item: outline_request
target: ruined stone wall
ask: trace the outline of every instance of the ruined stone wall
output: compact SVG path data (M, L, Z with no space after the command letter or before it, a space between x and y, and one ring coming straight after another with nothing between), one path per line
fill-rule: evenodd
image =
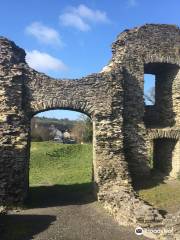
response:
M173 108L174 116L174 125L178 131L180 128L180 70L179 70L176 75L173 82L172 95Z
M148 152L148 129L158 129L167 128L167 132L174 128L179 133L179 121L180 103L179 99L180 93L179 83L180 85L179 73L180 59L179 61L180 38L180 30L176 26L170 25L156 25L152 24L125 31L119 35L117 40L113 45L113 57L111 63L110 62L111 69L122 67L124 75L124 142L125 156L129 164L132 176L147 175L150 171L147 158ZM156 78L156 103L153 110L149 111L145 110L144 97L144 73L155 74ZM148 116L144 115L147 111Z
M13 43L6 39L0 39L1 53L1 92L1 144L0 146L2 171L0 177L2 190L0 199L1 203L11 203L23 201L27 195L28 191L28 183L30 139L30 121L34 114L47 110L54 109L65 109L74 110L85 113L92 118L94 129L94 140L93 144L94 150L94 168L95 184L97 185L98 195L101 199L108 194L110 188L121 185L126 186L130 186L130 179L127 166L123 154L122 115L122 103L123 99L122 80L122 74L113 72L105 74L105 73L91 75L85 78L77 80L56 80L30 69L25 62L25 53ZM15 59L19 54L22 58Z
M175 144L172 154L172 159L169 160L172 161L172 169L169 175L171 175L169 176L175 178L179 177L180 171L180 140L177 140L175 143Z
M113 45L113 57L109 65L105 67L101 73L93 74L83 78L71 80L53 79L30 68L25 61L25 52L8 39L0 38L0 158L0 204L21 202L28 196L30 136L30 122L32 117L39 112L55 109L67 109L81 112L90 116L93 122L93 152L94 180L97 197L121 224L133 224L140 223L143 227L158 222L163 219L156 209L141 200L134 191L131 183L134 176L148 175L150 171L148 160L148 143L159 136L160 138L170 136L177 141L172 154L173 161L172 166L177 166L171 169L175 176L180 162L179 143L180 110L179 105L180 94L179 87L180 82L179 73L179 65L180 31L177 27L169 25L146 25L141 27L124 31ZM157 75L157 90L160 94L157 106L152 112L157 118L146 124L145 109L143 96L144 82L144 73L153 73ZM159 71L162 64L165 70Z
M69 80L55 80L31 70L32 69L26 68L27 86L30 91L28 95L30 104L28 114L30 119L36 113L52 109L64 109L75 110L86 114L92 118L93 126L94 142L93 140L94 156L93 162L94 164L94 172L95 182L98 186L98 195L99 197L103 191L103 195L111 187L118 185L128 185L130 181L127 165L124 159L123 153L122 116L122 103L123 99L122 80L122 74L117 74L113 72L109 73L94 74L81 79Z
M14 44L10 42L3 38L1 38L0 45L0 199L1 203L8 202L16 202L16 200L21 201L23 200L26 194L28 186L24 186L25 179L25 175L29 176L28 175L29 170L27 166L28 158L27 139L28 141L28 119L26 115L26 99L23 99L23 91L25 84L23 76L23 66L25 54L23 50L19 48Z
M170 64L161 64L159 67L159 71L157 72L156 79L156 84L155 105L156 111L158 114L158 122L155 123L157 128L158 127L171 127L175 126L175 116L178 112L178 108L177 103L179 106L179 104L176 100L178 90L176 85L177 79L176 77L179 70L179 69L176 65Z

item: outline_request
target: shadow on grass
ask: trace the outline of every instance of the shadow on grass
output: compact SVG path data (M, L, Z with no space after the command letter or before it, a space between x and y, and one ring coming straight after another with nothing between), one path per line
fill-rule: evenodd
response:
M143 179L139 178L140 179L136 178L138 179L133 179L133 186L135 191L143 190L144 189L148 189L152 188L161 184L165 184L165 182L163 181L165 181L167 176L160 172L156 170L153 170L150 175L146 177L144 175Z
M79 205L88 203L93 202L97 199L96 198L93 194L93 183L81 183L83 184L63 185L41 186L36 186L30 187L29 191L29 195L26 201L25 202L25 207L28 208L41 208L57 206L61 206L73 204L79 204Z
M0 216L0 225L4 229L0 231L0 239L3 240L29 240L33 239L33 236L43 231L49 227L56 219L56 217L55 216L47 215L18 215L15 214L11 215L6 215Z
M150 176L145 177L142 179L138 179L134 180L133 185L135 191L139 192L140 195L143 200L147 203L149 203L154 206L158 209L162 216L165 216L168 212L170 213L179 209L179 196L177 190L172 188L172 186L176 186L176 181L172 179L168 179L167 175L166 175L161 172L157 170L153 170Z

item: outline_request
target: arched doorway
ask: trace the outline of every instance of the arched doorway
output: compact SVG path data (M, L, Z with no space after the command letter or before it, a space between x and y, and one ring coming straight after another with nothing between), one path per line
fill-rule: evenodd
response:
M50 110L52 111L47 111L34 115L31 121L31 137L30 168L29 180L30 188L30 201L33 206L56 205L71 201L88 201L94 199L93 184L93 149L92 140L93 136L92 123L91 119L86 115L76 111L60 110Z

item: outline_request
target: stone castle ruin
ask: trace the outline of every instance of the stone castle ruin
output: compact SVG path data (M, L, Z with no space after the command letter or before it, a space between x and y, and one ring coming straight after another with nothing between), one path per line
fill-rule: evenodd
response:
M140 199L133 188L133 178L138 177L150 176L150 169L148 155L153 145L154 167L163 172L165 176L176 178L180 169L180 29L173 25L160 25L150 24L122 32L112 46L112 59L101 73L93 74L83 78L71 80L53 79L30 68L25 61L25 51L6 38L0 37L0 205L22 203L28 195L29 183L30 131L30 123L33 116L40 112L55 109L62 109L73 110L84 113L91 117L93 124L93 149L94 187L98 199L116 218L122 224L132 224L140 223L146 225L161 221L162 217L157 210ZM155 106L145 106L144 97L144 74L154 74L156 78L155 91Z

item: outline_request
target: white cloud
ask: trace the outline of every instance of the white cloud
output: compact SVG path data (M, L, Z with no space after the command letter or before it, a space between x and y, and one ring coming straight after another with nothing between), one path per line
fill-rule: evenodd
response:
M101 11L99 10L95 10L91 9L86 6L82 4L77 7L71 7L66 10L59 18L62 25L67 26L73 27L81 31L87 31L91 29L90 24L90 22L105 23L106 23L110 22L107 16L106 12Z
M63 45L62 41L58 32L54 29L44 25L42 23L38 22L33 22L33 23L26 27L25 32L30 35L34 36L39 42L47 44L58 45Z
M137 4L137 0L128 0L128 5L129 7L133 7L137 6L138 2Z
M63 71L67 70L67 66L61 60L50 55L44 52L41 52L37 50L34 50L30 51L26 51L27 55L26 56L26 60L30 67L34 68L35 70L42 71L46 71L44 72L51 71Z
M69 26L79 29L81 31L86 31L90 30L90 28L89 24L88 24L79 16L73 13L69 13L71 12L67 13L64 13L64 14L60 16L60 20L63 25L65 26Z
M92 21L100 22L104 23L109 22L109 19L107 17L106 12L103 12L99 10L93 10L82 4L80 5L76 8L74 8L74 12L81 17L84 18L88 19Z

